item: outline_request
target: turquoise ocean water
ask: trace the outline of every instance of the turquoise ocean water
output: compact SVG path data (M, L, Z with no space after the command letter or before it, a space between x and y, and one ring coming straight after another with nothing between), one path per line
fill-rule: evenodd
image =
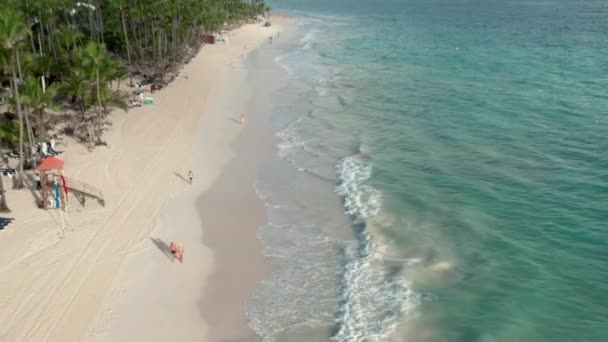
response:
M541 0L378 0L273 0L270 5L299 19L297 31L274 60L288 72L288 83L275 95L273 118L280 141L277 158L260 170L256 188L268 206L269 223L258 231L273 269L247 306L251 325L264 341L565 341L608 341L608 3L604 1Z

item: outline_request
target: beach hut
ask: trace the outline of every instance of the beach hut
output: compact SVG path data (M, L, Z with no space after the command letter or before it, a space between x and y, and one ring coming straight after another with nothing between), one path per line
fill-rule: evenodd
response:
M41 207L45 209L65 209L67 197L67 184L63 173L64 161L56 157L46 157L36 169L36 170L40 175L40 189L42 193Z

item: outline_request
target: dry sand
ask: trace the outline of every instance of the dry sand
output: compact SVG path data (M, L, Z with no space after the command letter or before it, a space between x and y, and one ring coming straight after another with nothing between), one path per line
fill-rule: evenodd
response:
M42 211L34 208L33 193L28 190L8 191L8 199L16 222L0 233L0 337L0 341L129 341L133 340L232 341L252 338L243 314L243 306L265 269L254 230L264 219L264 209L251 187L258 159L245 158L235 169L241 170L226 181L219 177L228 163L239 158L231 146L246 128L235 122L247 101L247 90L237 69L242 67L241 55L263 43L289 22L286 18L273 17L273 26L249 25L231 32L229 43L204 47L170 86L154 94L155 104L112 115L112 127L106 136L111 146L90 153L81 145L68 142L63 158L66 162L65 175L104 189L106 208L93 203L82 209L70 203L69 228L63 240L59 238L61 219L57 211ZM184 264L172 263L166 255L166 246L172 239L181 242L186 248ZM238 282L232 281L235 273L225 274L218 271L217 260L242 269ZM194 203L204 189L210 189L197 202L216 205L199 214ZM234 239L241 239L237 257L231 258ZM183 179L191 168L194 173L194 185L189 185Z

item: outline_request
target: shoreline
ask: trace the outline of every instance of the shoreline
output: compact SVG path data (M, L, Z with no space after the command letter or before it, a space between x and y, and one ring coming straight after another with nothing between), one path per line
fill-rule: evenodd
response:
M141 250L128 259L116 281L117 287L107 299L93 335L96 341L137 340L159 340L181 338L185 340L232 341L255 341L256 336L247 323L245 306L259 282L268 271L260 242L256 235L257 228L266 222L266 209L253 188L257 169L267 159L273 156L275 145L268 118L249 111L252 100L247 79L247 61L265 42L266 36L242 58L235 58L216 81L205 106L205 113L214 113L201 119L195 153L190 170L194 171L194 181L192 187L185 183L186 168L182 172L174 171L180 188L163 204L150 238L155 239L156 248L148 241L141 241ZM183 265L173 264L162 254L172 239L184 244L186 253ZM248 110L246 125L240 126L237 114ZM279 17L280 24L275 30L283 29L284 19ZM157 322L152 328L149 324L150 320ZM141 308L142 304L146 306L145 314ZM148 290L140 291L147 286Z
M287 38L254 50L246 59L243 66L246 78L233 79L228 83L229 88L240 93L248 93L247 110L247 121L243 131L231 146L235 156L226 166L222 175L213 186L203 193L197 200L197 207L201 216L210 226L205 231L205 243L213 252L216 257L216 267L209 279L201 302L204 320L212 325L210 336L212 341L256 341L258 336L250 324L251 317L248 308L262 280L268 279L271 271L269 259L263 253L265 247L260 237L260 228L269 222L266 204L258 192L258 181L264 167L277 156L279 139L273 126L272 116L276 91L286 84L288 75L275 61L276 55L285 53L283 43L291 41ZM234 296L226 296L227 287L234 291ZM234 317L240 317L239 321L234 322ZM283 28L281 32L289 33Z
M130 260L152 252L160 262L148 259L141 272L154 272L157 265L171 265L172 274L161 274L166 285L175 285L169 279L182 275L186 269L168 261L149 238L157 225L162 225L164 217L159 215L168 198L173 198L186 189L179 176L187 174L200 134L200 126L217 115L208 111L210 101L217 91L216 82L231 66L231 61L241 61L241 54L249 52L275 32L281 19L273 16L273 27L265 28L258 24L246 25L229 33L230 44L207 45L181 71L179 75L169 86L154 94L155 105L132 109L127 113L116 111L109 116L112 124L106 135L109 146L89 153L84 146L67 139L63 143L66 176L75 178L104 189L106 208L94 204L71 209L67 218L68 230L64 239L59 238L61 228L59 212L34 210L30 190L9 191L9 203L14 212L15 222L2 232L0 243L0 261L4 265L0 271L0 318L5 324L0 331L1 339L20 341L31 340L64 341L96 339L112 321L103 309L109 301L121 298L109 294L125 294L125 288L138 282L134 274L128 274L126 283L120 283ZM236 137L236 132L232 137L216 134L220 141L213 147L217 164L206 165L205 173L195 174L195 181L202 186L210 186L222 171L222 167L231 157L227 142ZM195 289L199 295L212 265L213 255L205 248L198 249L186 247L185 265L199 266L192 261L200 259L200 283L187 284L189 290ZM150 315L149 309L153 303L148 302L136 308L141 316ZM190 324L202 325L195 333L205 337L205 329L198 314ZM169 236L177 241L187 241L188 235L176 230L178 234ZM191 298L170 289L175 298L174 303ZM138 291L150 291L150 283L143 282ZM177 329L170 326L171 338L175 338ZM151 318L143 328L148 329L155 320ZM132 326L127 333L135 333L138 326ZM165 308L165 303L157 300L158 307ZM159 333L155 338L164 339Z

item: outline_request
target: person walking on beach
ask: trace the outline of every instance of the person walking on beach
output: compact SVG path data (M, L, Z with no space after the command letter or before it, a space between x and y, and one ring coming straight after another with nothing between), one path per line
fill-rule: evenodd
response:
M245 123L245 118L244 114L241 114L240 119L240 123L243 124Z
M189 182L191 185L193 182L193 174L191 170L188 172L188 176Z
M171 260L178 259L182 264L183 262L183 258L184 250L183 246L180 245L172 241L170 244L169 248L170 252L173 257Z

